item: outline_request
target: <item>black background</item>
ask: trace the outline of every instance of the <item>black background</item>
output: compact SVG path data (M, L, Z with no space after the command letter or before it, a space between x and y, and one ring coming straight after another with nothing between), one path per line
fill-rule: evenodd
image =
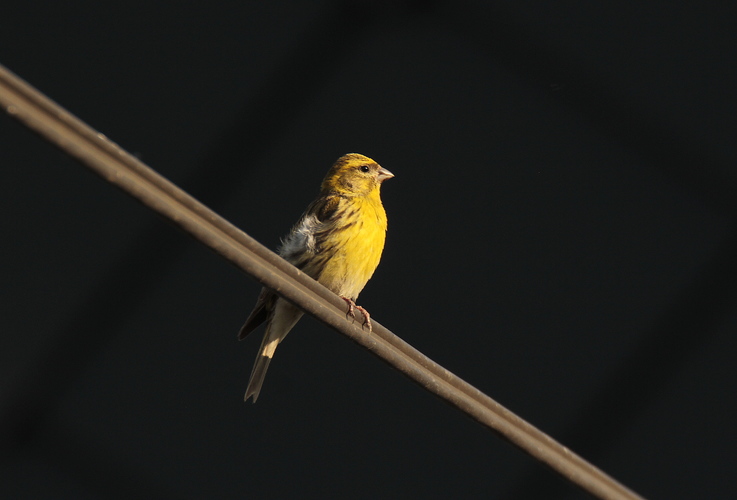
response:
M146 2L22 2L4 6L0 22L0 62L266 245L274 248L315 195L328 166L346 151L366 154L397 175L382 187L390 227L382 263L359 299L375 320L647 498L727 498L735 491L737 271L735 144L737 34L734 10L697 2L584 1L414 2ZM13 121L0 116L0 143L3 252L0 352L0 481L9 498L587 498L585 494L313 319L305 317L278 350L257 405L242 402L259 335L238 344L236 335L261 286Z

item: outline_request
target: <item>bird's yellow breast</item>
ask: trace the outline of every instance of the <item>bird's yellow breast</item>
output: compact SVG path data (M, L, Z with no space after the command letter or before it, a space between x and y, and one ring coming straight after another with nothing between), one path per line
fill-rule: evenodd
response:
M352 198L348 203L345 229L336 232L330 244L336 249L336 253L328 262L318 281L339 295L355 300L378 266L384 246L387 224L386 214L380 200L378 189L367 196Z

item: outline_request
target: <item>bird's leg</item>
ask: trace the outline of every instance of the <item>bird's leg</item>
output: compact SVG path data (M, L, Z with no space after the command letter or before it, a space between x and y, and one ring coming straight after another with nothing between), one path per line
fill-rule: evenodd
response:
M349 298L345 297L340 297L347 303L348 307L348 310L346 314L346 320L349 316L352 320L355 320L354 307L356 306L354 301Z
M348 312L346 313L346 317L351 317L351 319L355 320L354 308L360 311L364 318L362 325L362 328L367 325L369 332L372 332L372 326L370 318L370 315L366 309L361 306L358 306L352 299L345 297L341 297L348 305Z
M370 334L372 331L372 324L370 319L370 315L366 309L360 306L356 305L355 308L359 310L362 314L364 317L364 322L362 323L362 327L367 326Z

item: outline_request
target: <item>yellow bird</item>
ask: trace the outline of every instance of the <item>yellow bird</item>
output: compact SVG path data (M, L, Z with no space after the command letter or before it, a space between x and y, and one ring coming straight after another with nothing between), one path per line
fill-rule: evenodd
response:
M322 183L319 197L310 204L300 220L283 240L278 252L283 258L348 302L350 316L354 307L363 313L365 323L371 328L370 317L367 311L354 302L378 266L385 242L387 219L380 197L380 187L383 181L395 176L367 156L353 153L340 157L330 169ZM265 321L266 329L251 375L244 400L252 396L254 404L260 392L268 366L278 345L303 315L303 311L278 295L271 289L263 288L253 310L240 331L238 338L241 340Z

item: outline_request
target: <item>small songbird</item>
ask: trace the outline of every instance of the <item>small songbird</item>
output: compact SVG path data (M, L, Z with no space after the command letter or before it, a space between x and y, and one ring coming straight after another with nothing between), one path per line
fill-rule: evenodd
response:
M354 153L341 156L330 169L322 183L319 196L309 206L299 221L283 240L278 252L280 256L348 302L348 314L353 316L353 308L357 309L364 315L364 324L371 328L370 317L367 311L354 302L378 266L385 242L387 219L380 197L380 186L384 180L391 178L393 174L368 157ZM277 347L302 316L303 311L267 288L263 288L253 310L240 331L238 338L242 339L265 321L266 329L251 375L244 400L252 396L254 404L260 392L267 369Z

